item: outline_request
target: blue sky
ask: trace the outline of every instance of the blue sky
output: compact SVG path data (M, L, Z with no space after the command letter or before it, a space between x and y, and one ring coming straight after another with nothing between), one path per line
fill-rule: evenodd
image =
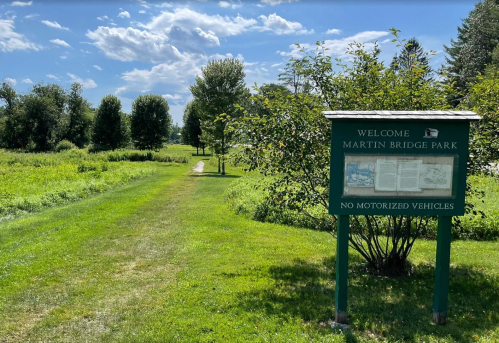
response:
M393 27L401 31L402 38L416 37L425 49L437 51L431 63L435 69L445 62L444 44L449 45L451 38L456 38L458 28L474 7L476 0L400 0L372 1L282 0L222 1L200 0L184 1L110 0L66 1L60 0L0 1L0 81L7 81L19 92L26 93L38 82L57 83L66 88L73 82L80 82L85 90L83 94L96 108L104 95L113 94L119 97L125 112L130 112L132 102L138 95L151 93L163 95L168 101L173 120L181 125L184 106L191 98L189 87L209 60L230 57L244 61L247 85L275 82L289 58L297 54L295 43L311 47L318 41L325 41L334 57L343 57L349 43L378 41L383 52L382 57L388 62L399 49L392 43L389 28Z

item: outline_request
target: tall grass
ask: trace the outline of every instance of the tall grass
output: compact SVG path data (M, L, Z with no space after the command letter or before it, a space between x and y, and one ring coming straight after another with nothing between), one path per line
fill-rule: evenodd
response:
M312 229L325 230L332 229L328 225L319 227L317 222L302 214L281 208L275 205L269 200L265 185L273 180L269 177L264 177L256 173L248 175L233 182L227 189L225 193L225 199L229 206L234 212L259 221L276 223ZM490 176L472 176L469 181L480 191L484 191L485 196L481 198L471 198L470 201L475 205L477 210L485 212L486 218L471 213L460 217L462 223L461 227L453 227L452 232L453 239L469 239L483 241L499 240L499 201L499 178ZM426 239L436 239L438 222L436 218L432 218L423 234ZM329 216L321 206L310 208L306 210L317 217L325 217Z
M19 153L10 151L0 150L0 221L16 215L37 211L43 208L79 200L92 194L104 192L112 188L152 174L157 169L157 162L187 163L190 158L186 152L169 154L164 151L157 152L127 151L104 152L91 154L84 150L72 149L56 153ZM132 163L139 160L143 163Z

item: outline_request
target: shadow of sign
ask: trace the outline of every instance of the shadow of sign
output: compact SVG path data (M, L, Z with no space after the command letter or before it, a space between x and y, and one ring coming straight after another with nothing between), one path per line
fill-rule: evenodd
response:
M432 305L432 297L434 282L434 266L422 264L414 267L414 273L411 277L390 278L367 275L359 256L353 254L348 257L352 261L349 273L349 324L351 328L347 334L347 341L354 342L360 337L375 336L379 339L383 338L389 341L399 341L410 342L418 340L425 341L425 335L442 338L451 336L454 342L469 342L485 335L499 325L499 277L484 273L476 268L458 267L451 267L450 276L449 313L447 325L438 327L431 321ZM300 319L310 324L325 335L331 334L328 324L334 316L335 256L316 264L298 260L283 266L272 266L263 270L251 270L242 273L251 273L267 275L274 280L274 286L267 289L244 292L238 295L240 302L237 306L249 312L264 311L266 315L278 317L287 322L290 317ZM237 273L224 277L238 277Z

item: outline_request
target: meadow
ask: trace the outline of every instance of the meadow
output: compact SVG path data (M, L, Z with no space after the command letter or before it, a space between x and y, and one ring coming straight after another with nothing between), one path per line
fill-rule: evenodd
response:
M496 342L499 338L499 243L458 240L452 242L448 322L444 327L432 323L432 306L435 242L427 239L417 242L410 257L414 273L409 277L391 278L371 276L365 272L362 261L356 253L350 250L348 329L340 330L329 327L334 314L335 239L327 232L252 220L229 209L226 199L229 183L242 181L245 173L231 166L224 178L216 172L216 165L210 157L192 156L188 164L165 162L144 162L154 170L143 177L74 202L46 208L31 214L4 220L0 226L0 342L360 342ZM205 172L199 175L190 171L199 159L205 161Z
M128 150L94 153L89 153L84 150L75 149L56 153L18 153L0 150L0 221L13 216L38 211L43 208L76 201L97 193L101 193L113 188L152 174L156 167L155 162L188 163L191 153L178 148L159 152L145 152ZM137 161L150 163L132 163Z

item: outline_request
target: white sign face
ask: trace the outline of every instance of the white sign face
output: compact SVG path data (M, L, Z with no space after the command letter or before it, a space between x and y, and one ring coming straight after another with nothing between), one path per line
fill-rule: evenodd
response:
M452 197L452 183L454 163L454 157L444 156L379 156L345 155L345 165L344 196L387 196L432 197Z

